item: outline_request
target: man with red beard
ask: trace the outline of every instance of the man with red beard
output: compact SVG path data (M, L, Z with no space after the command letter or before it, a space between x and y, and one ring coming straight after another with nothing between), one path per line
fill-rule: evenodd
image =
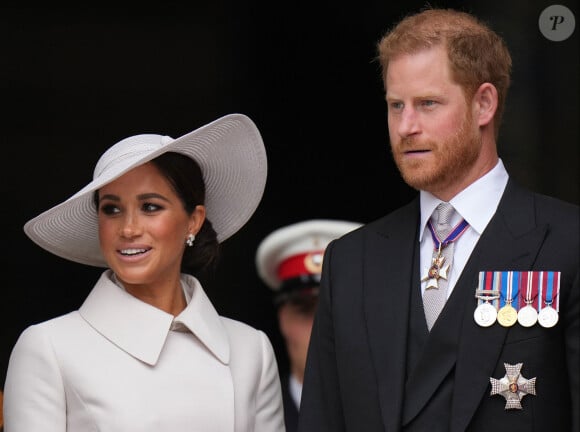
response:
M405 182L419 191L413 202L329 244L325 252L318 305L308 352L299 423L299 432L384 431L459 431L580 430L580 364L579 206L528 191L512 180L498 155L496 142L510 80L511 57L504 41L493 30L470 14L451 10L429 9L403 19L379 41L378 51L388 108L388 126L393 157Z

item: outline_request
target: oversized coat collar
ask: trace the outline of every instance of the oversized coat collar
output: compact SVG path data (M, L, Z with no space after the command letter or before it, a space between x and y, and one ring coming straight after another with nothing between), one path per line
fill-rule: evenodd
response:
M192 298L186 308L176 317L138 299L113 282L113 274L111 270L105 270L79 310L80 315L98 332L121 350L150 365L156 364L162 351L173 321L179 322L190 330L221 363L228 364L230 359L230 350L228 336L219 316L197 279L190 275L182 274L181 283Z

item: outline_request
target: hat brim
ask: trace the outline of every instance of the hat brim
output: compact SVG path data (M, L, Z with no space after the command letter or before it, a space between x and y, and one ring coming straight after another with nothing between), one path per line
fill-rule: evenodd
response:
M279 291L283 282L278 275L278 267L281 261L287 257L297 253L305 253L325 249L331 240L338 238L351 231L360 227L361 223L348 221L327 219L314 219L296 223L277 229L264 238L258 246L255 259L258 275L268 287L274 291Z
M243 114L230 114L216 120L168 143L124 161L115 162L116 170L106 175L96 175L93 181L62 203L42 213L25 224L23 229L29 238L41 247L58 256L75 262L98 267L108 266L101 252L98 237L98 220L93 201L94 192L132 169L145 163L166 152L175 152L183 154L195 160L201 168L206 188L206 214L217 234L218 241L222 242L239 230L249 219L258 207L265 188L267 173L267 157L260 133L253 121Z

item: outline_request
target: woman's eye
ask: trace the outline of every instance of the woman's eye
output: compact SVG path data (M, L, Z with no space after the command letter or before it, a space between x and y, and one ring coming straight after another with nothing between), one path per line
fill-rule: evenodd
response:
M150 203L144 203L142 207L143 211L149 213L157 211L161 209L162 207L156 204Z
M110 204L105 204L101 206L100 210L103 214L108 215L113 215L119 213L119 209L117 206Z

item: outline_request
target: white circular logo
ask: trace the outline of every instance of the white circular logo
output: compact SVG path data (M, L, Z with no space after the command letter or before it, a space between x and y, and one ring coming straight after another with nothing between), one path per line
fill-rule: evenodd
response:
M539 16L539 28L542 34L549 40L557 42L565 40L571 36L575 28L575 17L571 10L565 6L561 5L551 5L544 9Z

